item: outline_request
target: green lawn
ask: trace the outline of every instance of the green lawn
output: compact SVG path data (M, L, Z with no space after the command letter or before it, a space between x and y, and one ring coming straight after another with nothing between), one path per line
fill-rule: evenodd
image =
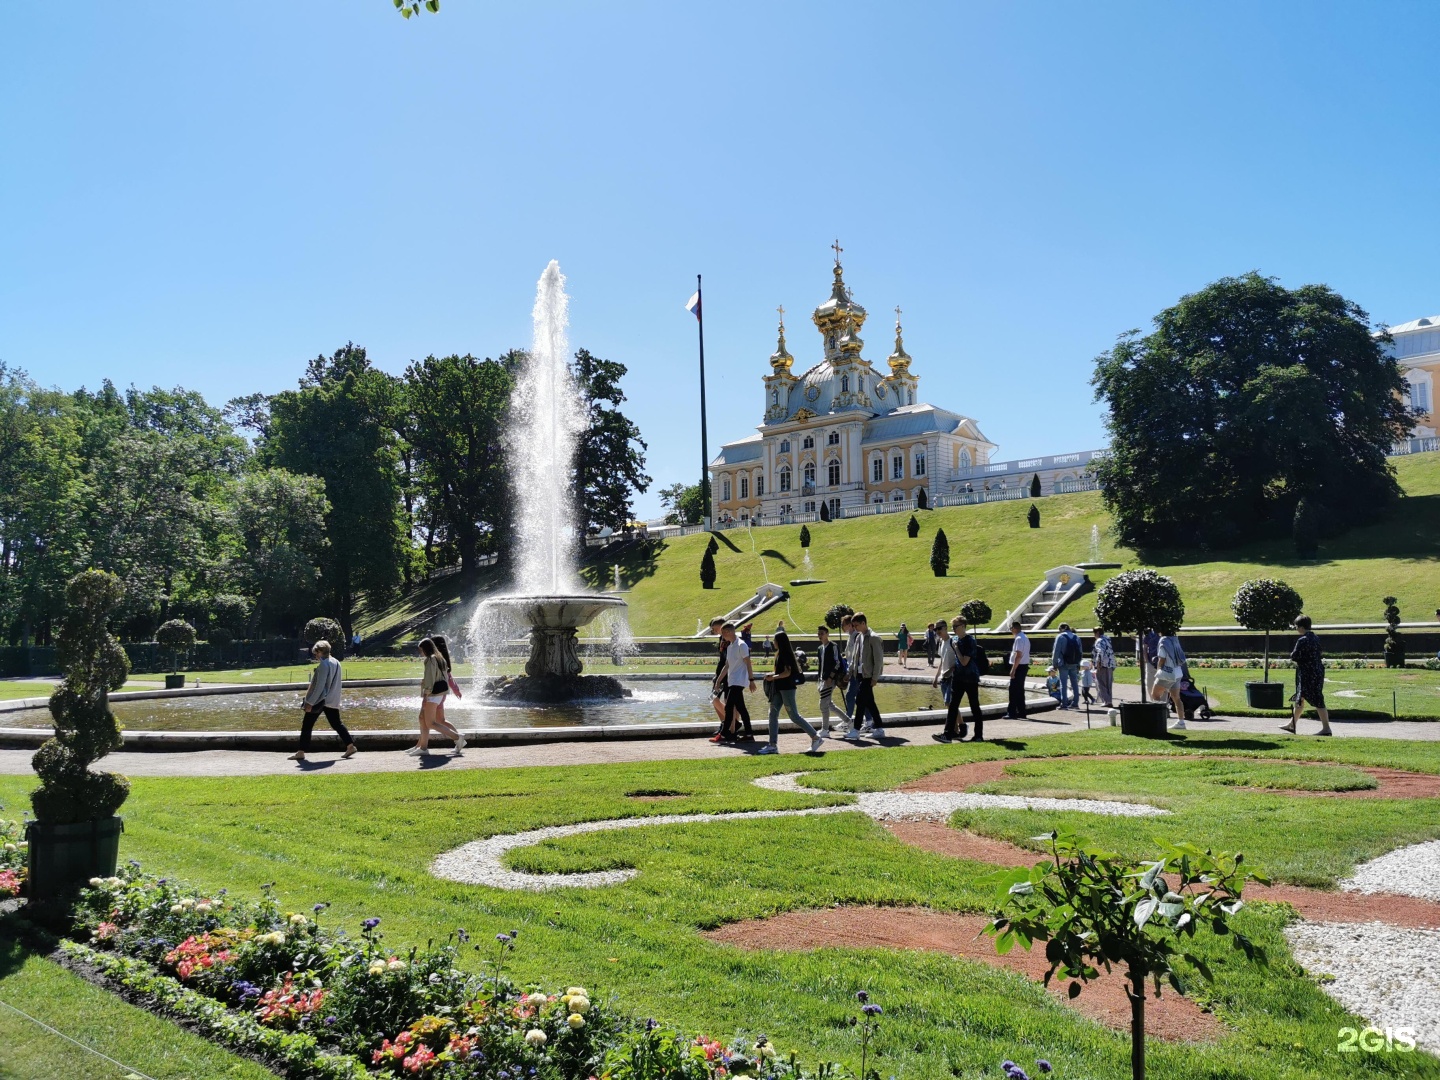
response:
M1394 715L1401 719L1440 719L1440 671L1411 667L1400 669L1355 669L1327 667L1325 689L1327 705L1333 717L1392 717L1392 690L1394 694ZM1256 714L1246 706L1245 682L1262 680L1260 669L1209 669L1192 667L1192 673L1198 685L1205 690L1213 708L1229 715ZM1294 671L1271 669L1270 679L1285 685L1287 701L1294 688ZM1119 670L1121 681L1137 681L1134 668Z
M989 902L988 866L910 849L862 814L657 827L568 837L512 853L511 866L535 872L635 866L638 878L613 888L518 894L440 881L426 871L434 855L477 837L543 826L624 816L803 806L836 802L848 791L882 789L953 763L983 757L1036 756L993 788L1013 792L1070 792L1152 800L1173 811L1165 819L1107 819L1073 813L976 811L958 815L969 828L1018 841L1064 824L1137 856L1151 851L1154 836L1233 846L1283 880L1329 885L1359 862L1401 845L1440 837L1440 811L1426 801L1351 802L1286 796L1252 789L1290 785L1345 788L1368 782L1347 764L1390 765L1440 773L1440 744L1207 736L1144 745L1145 751L1176 754L1160 762L1045 761L1043 755L1134 751L1136 743L1108 730L981 746L921 747L774 762L753 758L575 767L331 776L134 780L122 852L160 873L252 897L271 880L294 908L329 900L327 918L353 926L373 915L396 947L444 936L460 925L480 936L518 927L522 935L511 965L520 983L584 984L630 1011L712 1034L767 1033L782 1050L858 1065L854 1033L843 1024L861 988L886 1007L879 1044L882 1077L933 1078L993 1076L1002 1057L1050 1057L1062 1078L1127 1076L1128 1038L1081 1019L1022 978L965 961L927 953L842 949L805 953L753 953L710 942L696 932L728 921L832 904L925 905L942 910L982 910ZM1336 1028L1356 1024L1290 962L1281 932L1288 910L1254 904L1241 918L1274 957L1268 973L1248 970L1219 941L1199 940L1218 977L1204 995L1234 1031L1212 1045L1151 1044L1151 1074L1172 1079L1440 1076L1435 1059L1420 1054L1347 1056L1336 1053ZM798 768L811 768L831 795L787 794L755 788L750 778ZM0 798L18 805L31 780L4 776ZM1335 767L1308 774L1267 757L1333 761ZM682 791L687 797L658 804L635 801L627 792ZM1239 764L1196 755L1206 750L1256 756Z
M0 1006L0 1080L123 1080L132 1068L160 1080L273 1080L274 1074L257 1064L234 1055L77 977L58 965L28 953L17 942L5 939L0 925L0 1000L73 1039L127 1065L125 1070L41 1028L7 1008Z
M47 697L54 691L54 684L40 681L0 681L0 700L11 700L34 697Z

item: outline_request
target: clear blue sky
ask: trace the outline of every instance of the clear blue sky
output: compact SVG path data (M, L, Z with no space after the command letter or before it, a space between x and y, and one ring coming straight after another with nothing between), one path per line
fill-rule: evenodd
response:
M1005 457L1093 448L1104 436L1088 383L1093 356L1181 295L1219 276L1257 269L1289 285L1325 281L1389 324L1439 312L1440 82L1434 77L1440 6L1429 3L624 3L445 2L440 14L403 22L385 0L147 2L11 2L0 21L0 358L49 384L187 385L215 400L293 386L306 359L354 340L388 371L429 353L493 354L527 342L534 283L549 258L560 259L572 291L572 343L629 365L630 410L648 440L656 487L699 474L694 321L681 306L705 274L711 449L758 422L777 305L784 303L799 367L820 357L808 312L828 294L830 243L839 236L854 297L871 311L866 354L879 363L890 350L889 310L900 303L924 399L974 416Z

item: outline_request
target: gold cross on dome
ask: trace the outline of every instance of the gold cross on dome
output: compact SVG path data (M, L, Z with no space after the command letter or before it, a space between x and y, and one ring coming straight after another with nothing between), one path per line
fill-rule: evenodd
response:
M785 311L782 304L776 308L780 321L783 326L783 318Z
M837 238L832 246L832 249L835 253L835 262L838 267L840 264L840 256L843 250Z
M897 326L900 324L902 311L901 307L898 304L894 309L896 317L896 322Z

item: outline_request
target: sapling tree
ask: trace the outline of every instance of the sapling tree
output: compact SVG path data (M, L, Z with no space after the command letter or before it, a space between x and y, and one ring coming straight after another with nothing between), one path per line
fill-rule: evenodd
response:
M716 578L716 567L713 552L708 546L703 553L700 565L700 577L703 589L713 589Z
M802 525L799 538L800 546L804 549L808 549L811 544L811 536L807 525Z
M37 820L54 823L71 823L111 817L128 797L129 780L114 773L91 771L92 763L123 744L119 727L108 703L108 694L124 685L130 669L128 655L108 629L108 618L123 600L124 588L119 578L107 572L89 569L72 578L66 588L66 613L57 639L57 658L65 676L48 702L55 725L55 736L40 746L31 762L42 783L30 796Z
M930 557L930 565L935 576L944 577L947 573L950 560L950 551L947 537L943 529L937 530L932 546L932 551Z
M173 672L178 672L179 655L194 647L196 639L196 631L193 625L181 619L172 619L162 624L157 630L155 635L157 644L169 653Z
M978 599L973 599L964 603L960 610L960 615L970 627L983 627L989 625L992 617L992 611L990 607L985 601Z
M829 608L824 617L825 624L832 630L838 630L844 617L853 615L854 610L849 604L837 603Z
M917 518L912 514L910 517L906 527L908 537L912 539L918 537L920 527Z
M1093 846L1075 834L1054 832L1034 839L1048 843L1052 858L991 877L998 888L997 907L985 932L995 938L996 951L1004 956L1018 943L1028 951L1034 942L1045 942L1046 986L1055 975L1071 980L1067 992L1072 999L1104 971L1123 970L1131 1011L1131 1060L1133 1080L1145 1077L1145 1004L1149 981L1158 999L1163 983L1184 994L1185 982L1177 963L1182 959L1208 981L1213 975L1203 958L1186 950L1200 926L1229 938L1233 947L1252 962L1268 963L1264 952L1229 921L1242 908L1242 888L1251 881L1268 885L1268 879L1243 867L1244 855L1204 850L1192 843L1164 844L1159 859L1142 863Z
M1251 630L1265 631L1263 653L1264 681L1268 682L1270 655L1270 632L1290 628L1303 610L1303 600L1295 590L1283 581L1271 579L1257 579L1243 583L1232 600L1232 612L1239 623Z
M1142 642L1145 631L1152 628L1164 635L1177 632L1183 621L1185 609L1178 588L1171 579L1148 569L1121 572L1110 579L1100 588L1095 605L1096 622L1111 632L1134 633L1136 641L1137 661L1141 667L1143 687L1148 696L1150 686L1150 673L1143 657Z

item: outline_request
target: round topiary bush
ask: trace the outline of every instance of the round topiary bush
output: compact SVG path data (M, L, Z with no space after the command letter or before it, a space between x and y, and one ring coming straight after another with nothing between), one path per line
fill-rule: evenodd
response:
M215 595L211 603L211 611L217 627L230 631L232 639L244 637L253 612L253 605L246 597L231 593L224 593ZM210 641L216 640L212 631Z
M964 603L960 610L960 614L967 624L973 627L980 627L989 626L993 611L987 603L979 599L973 599Z
M828 609L824 617L825 624L833 630L839 630L843 618L854 614L854 610L849 604L837 603Z
M1283 581L1272 579L1257 579L1243 583L1232 600L1232 612L1239 623L1251 630L1265 631L1263 665L1265 671L1263 681L1268 682L1269 661L1269 639L1271 631L1283 630L1292 626L1303 609L1303 601L1299 593Z
M164 623L157 629L155 637L158 645L170 654L172 665L172 671L178 671L179 655L194 647L196 639L196 631L193 625L181 619L173 619Z
M336 620L325 617L316 617L307 622L302 632L302 636L307 645L313 646L317 641L324 640L330 643L333 656L342 654L345 641L344 630Z
M108 704L108 693L122 687L130 671L128 654L108 631L108 618L122 600L125 590L118 576L91 569L73 577L66 588L67 609L57 640L57 658L65 676L48 702L57 733L37 750L31 762L42 783L30 796L36 817L40 822L69 823L112 817L128 796L129 782L117 774L91 771L92 763L123 744L119 727Z
M1135 634L1138 652L1145 630L1153 628L1162 634L1175 634L1183 622L1184 606L1178 588L1171 579L1149 569L1124 571L1114 576L1102 586L1097 596L1095 607L1096 622L1108 630ZM1148 693L1148 680L1142 675Z

